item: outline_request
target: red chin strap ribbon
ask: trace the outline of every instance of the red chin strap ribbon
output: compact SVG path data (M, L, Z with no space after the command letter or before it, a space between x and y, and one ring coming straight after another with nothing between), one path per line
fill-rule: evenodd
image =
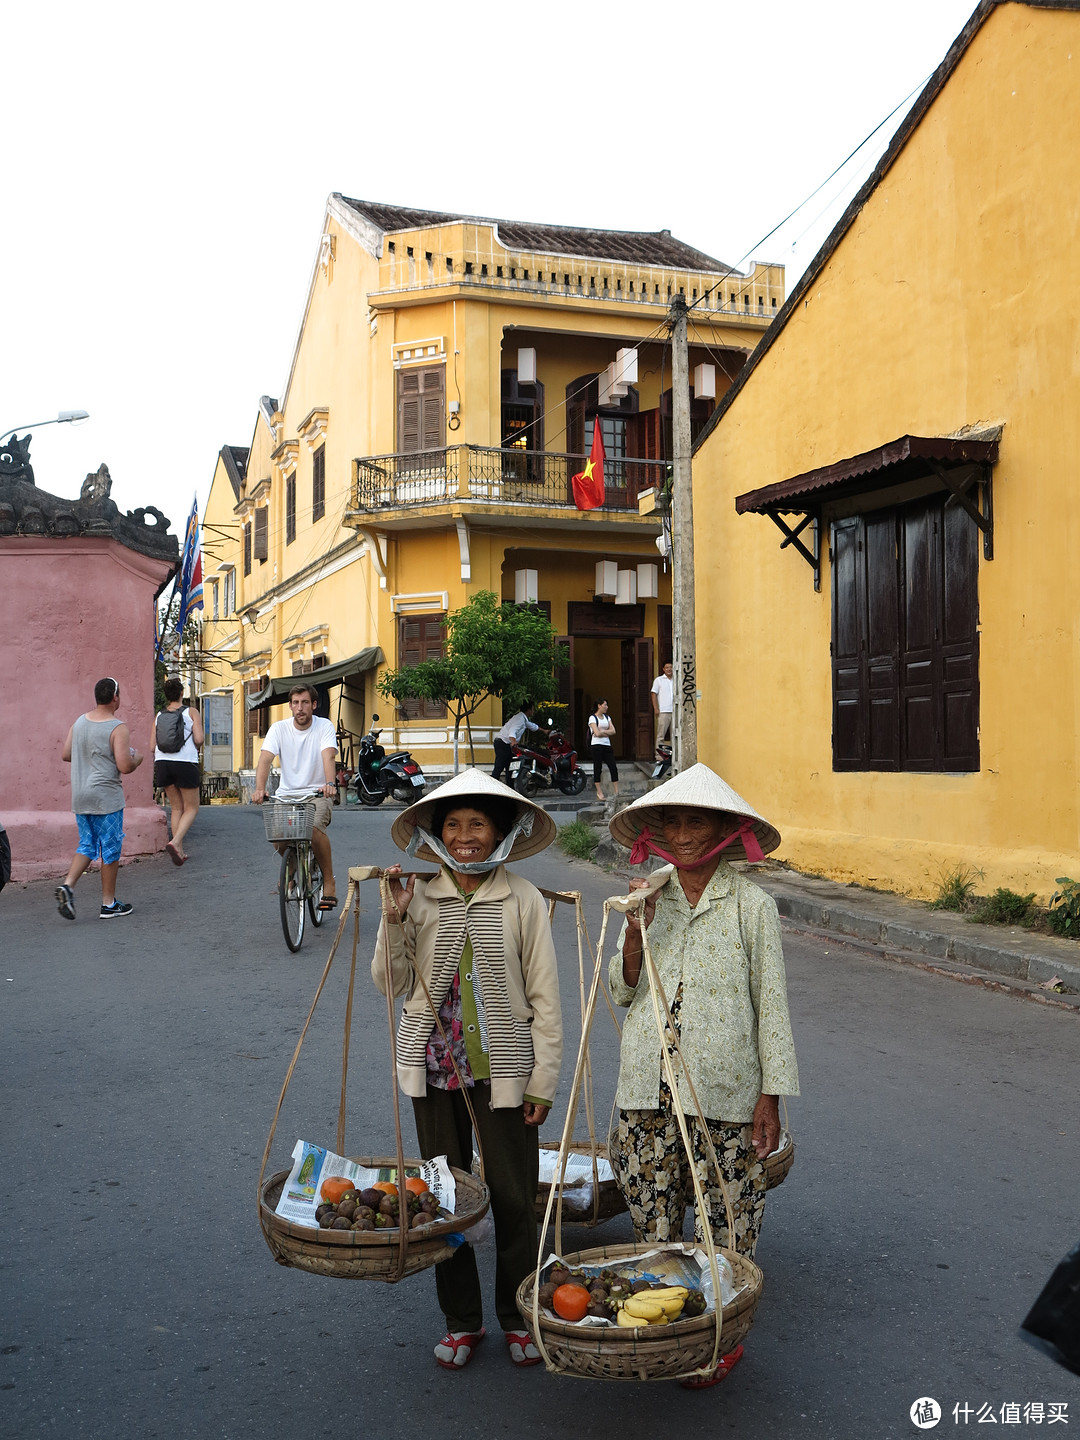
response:
M745 818L738 828L703 856L691 864L681 864L670 854L653 843L653 835L647 825L642 828L631 849L630 864L642 864L651 853L681 869L693 870L705 865L726 848L741 838L749 863L761 863L765 858L753 829L753 822Z

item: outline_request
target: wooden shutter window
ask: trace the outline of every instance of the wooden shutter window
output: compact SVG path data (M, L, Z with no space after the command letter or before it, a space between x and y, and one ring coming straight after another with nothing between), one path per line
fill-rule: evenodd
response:
M250 576L252 565L252 536L250 524L244 524L242 528L243 540L243 572L244 576Z
M442 658L445 644L445 616L438 615L399 617L399 666L403 667L416 665L427 660ZM437 702L418 699L408 699L400 703L401 713L408 719L445 719L447 707Z
M285 541L286 545L292 544L296 537L296 480L295 471L286 478L286 510Z
M312 522L314 523L323 518L325 511L325 446L318 446L313 455L312 480Z
M265 506L255 511L254 520L253 557L263 563L268 560L268 510Z
M398 453L415 454L445 448L445 366L400 370L397 377L398 415Z

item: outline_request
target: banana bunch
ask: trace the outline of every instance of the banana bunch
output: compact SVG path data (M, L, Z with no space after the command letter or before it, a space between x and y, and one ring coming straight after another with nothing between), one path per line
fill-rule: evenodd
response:
M620 1303L616 1315L617 1324L625 1329L648 1324L667 1324L679 1317L690 1292L686 1287L672 1286L636 1292Z

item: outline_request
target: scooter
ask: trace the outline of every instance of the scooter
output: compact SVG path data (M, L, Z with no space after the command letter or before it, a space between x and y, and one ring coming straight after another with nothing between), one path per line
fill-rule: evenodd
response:
M378 714L373 714L371 730L361 738L358 748L358 767L351 782L362 805L371 807L381 804L389 793L404 803L411 803L423 796L426 783L421 768L412 758L408 751L399 751L387 756L383 747L378 742L380 731Z
M546 788L556 788L566 795L578 795L585 789L587 778L585 770L579 766L575 749L569 745L562 733L552 729L547 732L544 740L528 741L522 736L522 743L513 744L509 771L511 785L522 794Z
M655 751L655 764L651 775L651 779L660 779L671 766L673 749L672 743L666 739L657 743Z

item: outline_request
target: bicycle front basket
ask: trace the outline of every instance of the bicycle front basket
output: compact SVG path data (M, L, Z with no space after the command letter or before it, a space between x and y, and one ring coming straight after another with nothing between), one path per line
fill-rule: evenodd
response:
M290 802L278 801L268 802L262 807L267 840L274 842L304 840L310 840L312 836L315 808L313 803L305 801Z

